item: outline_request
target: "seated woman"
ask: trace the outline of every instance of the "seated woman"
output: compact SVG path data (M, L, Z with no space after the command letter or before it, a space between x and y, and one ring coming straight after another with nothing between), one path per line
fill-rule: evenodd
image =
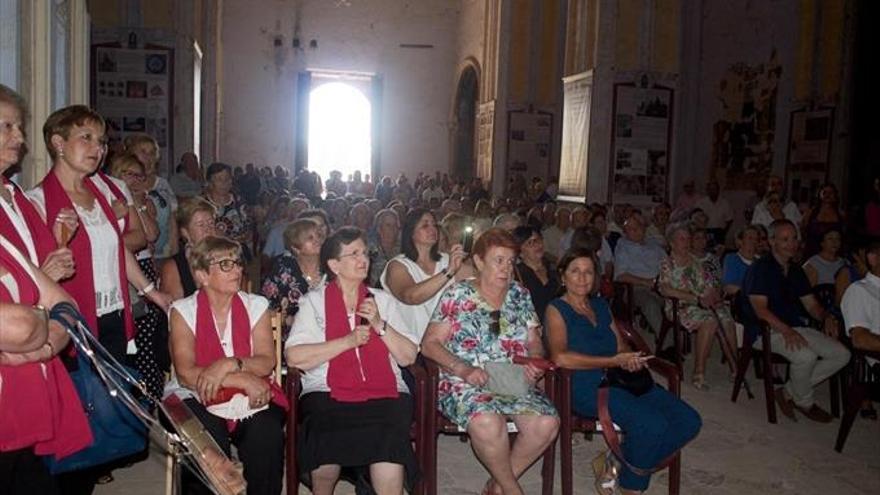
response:
M321 264L329 280L325 286L311 291L300 300L299 310L286 343L285 355L288 366L303 370L299 412L303 416L301 434L297 441L298 465L303 479L315 495L332 494L340 475L350 480L367 475L375 492L381 495L402 494L405 486L411 489L417 474L417 462L410 443L410 428L414 406L410 391L401 376L400 367L412 364L418 352L416 335L401 321L392 297L380 289L368 289L365 283L369 268L368 250L363 232L357 228L343 227L328 238L321 247Z
M460 278L464 273L459 273L465 254L460 244L453 246L449 255L440 251L440 234L434 215L427 209L417 208L409 212L404 222L401 237L401 254L389 261L380 279L383 288L390 293L399 302L398 307L409 329L421 339L444 288L451 284L452 278Z
M320 251L324 240L318 224L310 219L299 219L290 223L284 233L286 251L274 261L272 272L263 282L261 293L268 298L272 309L278 311L285 307L286 315L283 335L284 339L298 311L300 298L310 290L321 285L323 280L320 265Z
M369 283L373 286L381 287L379 280L387 262L400 254L400 224L397 212L392 209L382 209L375 214L373 231L368 234L368 243L371 257Z
M0 350L0 434L0 477L3 493L13 495L55 494L59 491L41 456L53 455L59 460L91 445L93 439L89 424L78 396L65 367L57 356L68 344L68 335L62 327L48 318L44 307L50 308L60 302L72 302L71 298L44 273L32 264L4 236L0 235Z
M190 258L195 278L200 288L195 294L173 303L170 315L170 347L174 368L174 376L166 386L165 395L175 394L184 401L227 455L231 456L231 443L236 446L250 494L280 494L282 486L283 464L283 429L287 404L283 393L270 376L275 367L274 347L267 300L261 296L239 292L243 269L242 251L238 243L227 238L211 236L204 239L190 250ZM227 398L237 389L239 393Z
M737 362L731 352L735 347L735 329L733 320L714 279L705 266L691 251L691 236L688 226L683 224L674 224L667 229L667 237L670 248L670 255L661 262L659 277L660 292L667 298L672 297L679 299L678 319L681 325L690 332L696 332L694 368L691 383L699 390L708 390L708 385L705 379L705 368L715 333L721 331L729 344L721 347L729 363ZM672 318L672 302L666 299L665 310L667 318Z
M492 228L481 235L474 245L472 256L478 272L477 278L460 281L448 288L441 297L422 341L422 354L441 366L438 403L440 411L448 418L467 431L477 457L492 476L483 490L484 494L522 495L523 491L517 480L557 436L559 422L554 406L533 387L543 372L530 364L522 368L529 386L526 394L521 396L496 393L487 388L490 378L486 368L493 363L511 363L516 356L543 356L541 327L526 289L514 280L513 269L517 254L517 243L511 235L501 228ZM507 419L514 421L519 432L513 445L509 445Z
M840 256L842 237L840 231L832 228L821 234L818 252L806 260L802 267L811 285L814 289L818 286L833 287L837 273L847 264L846 260ZM827 308L835 307L834 290L828 290L819 301Z
M545 255L543 237L540 229L529 225L515 228L512 234L520 248L520 252L518 260L514 268L515 278L528 290L540 323L543 320L547 304L558 295L559 287L558 276Z
M598 281L595 257L590 251L574 249L566 254L559 264L560 279L565 289L564 295L549 304L546 317L550 357L557 365L574 370L571 393L573 409L579 415L586 417L598 417L597 390L606 369L619 367L628 371L636 371L644 367L649 358L629 349L617 329L607 302L596 295ZM612 419L626 434L622 449L626 461L636 467L650 469L694 438L701 428L700 415L691 407L656 384L650 391L640 396L633 395L623 389L611 387L609 397L609 408ZM647 489L651 477L638 475L625 468L620 473L618 481L623 494L640 493ZM597 481L611 477L610 472L598 473ZM613 489L603 485L601 493L612 493Z
M192 248L206 238L215 234L214 206L200 197L193 197L182 202L177 212L177 223L180 229L180 237L183 241L180 250L170 259L164 260L160 268L160 276L163 288L175 300L192 295L197 289L192 269L188 258L188 254Z

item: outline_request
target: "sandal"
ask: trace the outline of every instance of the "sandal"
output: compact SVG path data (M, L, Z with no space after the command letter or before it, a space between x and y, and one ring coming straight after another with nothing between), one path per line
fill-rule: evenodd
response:
M598 495L613 495L617 486L618 469L614 461L610 457L610 451L605 451L594 457L591 463L595 479L594 486Z
M708 391L710 387L709 386L705 379L705 375L701 373L699 374L693 374L691 383L694 388L701 391Z
M97 485L105 485L113 482L114 478L112 474L110 472L99 477L96 482Z
M497 486L491 477L486 483L482 491L481 490L481 495L496 495Z

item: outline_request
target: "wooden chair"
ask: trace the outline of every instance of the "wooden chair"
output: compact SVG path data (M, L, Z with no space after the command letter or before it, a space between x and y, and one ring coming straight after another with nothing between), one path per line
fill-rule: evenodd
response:
M283 333L282 331L284 320L283 311L274 311L271 316L271 326L273 338L275 357L275 365L274 378L277 384L280 386L282 385L282 365L283 361L282 350L283 345L282 338Z
M573 494L573 459L571 438L573 433L583 433L587 435L601 431L597 418L587 418L576 415L572 410L571 391L572 370L559 368L555 373L557 377L556 405L561 419L559 436L562 485L562 495L569 495ZM648 364L650 369L664 378L668 391L680 398L680 375L677 368L674 364L659 358L649 360ZM633 330L629 321L616 321L617 329L622 332L624 338L634 350L649 353L650 349L639 334ZM681 469L681 462L680 453L677 453L669 467L669 495L676 495L680 492Z
M852 373L846 388L844 410L834 448L838 453L842 452L844 446L855 419L865 399L876 398L880 384L880 378L870 368L867 357L880 361L880 351L867 351L853 348L850 342L846 339L852 354L852 359L851 363Z
M286 438L286 495L298 495L300 481L297 461L296 443L298 428L302 419L298 412L298 399L302 390L301 385L301 371L294 368L288 368L286 378L286 391L290 409L287 419ZM405 368L413 374L416 390L412 390L414 402L414 419L411 429L411 438L414 444L416 457L420 468L424 474L423 460L424 442L423 437L425 417L425 399L427 391L427 380L424 368L417 364ZM412 492L413 495L424 495L425 491L424 475L417 482Z
M690 334L681 324L678 316L680 303L678 299L673 297L664 298L671 301L672 309L672 318L667 318L665 310L663 312L663 319L660 332L655 343L655 352L659 353L663 351L666 337L669 332L672 331L674 352L673 361L678 368L679 374L683 376L683 367L684 355L690 352Z
M437 438L439 434L458 435L466 442L467 432L462 430L439 411L437 401L437 395L439 380L439 366L429 359L425 359L428 383L424 402L425 411L423 464L423 477L426 495L437 495ZM542 468L542 495L552 495L555 464L555 441L548 446L543 455ZM545 373L545 393L551 401L555 401L555 392L557 388L554 373ZM508 431L515 433L515 427L512 423L508 423Z
M763 370L762 378L763 384L768 423L777 424L776 406L774 392L774 384L775 376L773 370L775 364L787 364L788 360L782 356L773 352L770 341L770 327L763 321L758 324L760 331L759 337L762 343L762 349L756 352L754 348L754 342L750 342L747 336L744 336L742 345L739 352L736 376L731 398L731 402L736 402L739 392L742 387L750 362L757 356ZM830 393L831 397L830 411L833 416L839 416L840 394L839 373L829 378Z

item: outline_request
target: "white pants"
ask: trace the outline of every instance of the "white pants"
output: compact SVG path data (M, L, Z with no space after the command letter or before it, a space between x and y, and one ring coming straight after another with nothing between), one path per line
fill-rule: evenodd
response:
M830 377L847 364L850 358L850 351L839 342L814 329L806 327L793 327L806 341L807 345L796 350L788 349L781 333L771 329L770 341L773 352L783 356L790 361L790 379L785 386L786 391L796 405L802 408L810 408L814 403L814 387ZM762 348L762 342L759 337L754 346L757 350Z

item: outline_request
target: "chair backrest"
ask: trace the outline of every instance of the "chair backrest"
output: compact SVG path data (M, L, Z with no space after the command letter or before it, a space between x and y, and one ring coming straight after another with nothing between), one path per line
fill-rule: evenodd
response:
M279 387L282 383L282 331L284 320L283 313L280 311L274 311L271 316L271 324L275 354L275 365L274 378Z

